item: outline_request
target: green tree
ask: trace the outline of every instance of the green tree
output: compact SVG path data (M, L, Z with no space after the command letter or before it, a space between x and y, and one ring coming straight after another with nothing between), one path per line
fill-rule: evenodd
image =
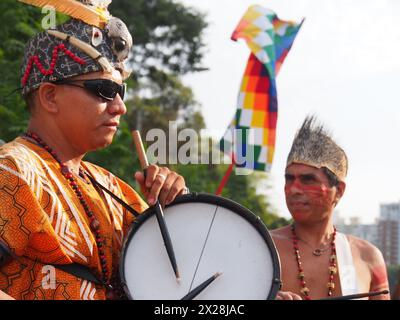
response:
M133 64L134 78L153 77L153 72L162 70L166 73L183 74L190 72L202 70L201 62L203 55L202 48L205 46L203 40L203 31L207 25L205 21L205 16L197 11L187 7L177 2L169 0L121 0L112 2L110 11L116 16L120 17L127 25L133 36L135 45L133 50L133 54L130 60Z
M21 86L20 79L20 66L22 59L25 45L30 38L39 30L40 26L41 12L32 7L18 4L13 0L4 0L0 2L0 15L2 27L0 29L0 68L1 72L0 85L0 138L7 142L25 130L27 122L28 116L23 100L20 94L10 94Z
M393 299L399 300L400 298L399 294L400 294L399 290L400 286L400 265L388 265L387 268L388 277L390 290L392 298Z

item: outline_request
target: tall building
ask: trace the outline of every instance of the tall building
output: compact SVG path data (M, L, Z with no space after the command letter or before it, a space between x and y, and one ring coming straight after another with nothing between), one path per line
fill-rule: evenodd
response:
M381 250L383 254L385 260L387 264L400 264L400 201L399 203L381 204L380 207L380 214L378 226L379 238L379 242L378 246Z
M400 265L400 202L396 203L380 204L380 214L375 224L361 224L358 218L350 218L350 223L346 224L344 220L336 213L334 217L334 222L338 230L346 234L350 234L368 241L378 247L381 251L387 265Z
M343 219L337 218L335 224L338 230L343 233L352 235L357 237L368 241L378 247L380 246L378 224L361 224L359 218L353 216L350 220L350 224L346 224Z

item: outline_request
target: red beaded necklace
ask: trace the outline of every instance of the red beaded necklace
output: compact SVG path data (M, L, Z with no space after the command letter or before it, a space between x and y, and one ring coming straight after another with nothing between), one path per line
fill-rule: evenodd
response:
M298 243L299 240L295 232L295 227L296 226L292 225L292 235L293 247L296 260L298 268L298 277L300 281L301 288L301 292L306 300L311 300L310 295L310 290L306 285L305 276L301 261ZM336 233L336 229L334 226L334 230L330 246L331 246L331 255L329 261L329 280L327 284L328 291L327 295L332 296L335 287L334 282L334 276L337 272L336 256L335 241Z
M112 289L107 291L107 298L114 299L113 287L111 284L110 274L107 265L107 261L105 255L103 244L103 239L100 233L100 224L89 207L70 169L66 165L62 163L55 151L50 148L37 134L31 132L27 132L23 136L33 140L40 146L50 153L53 157L60 165L63 176L68 180L69 184L75 193L84 209L85 212L90 222L90 227L94 235L98 250L101 265L102 273L101 279L104 285L109 289ZM79 175L86 180L85 172L79 167Z

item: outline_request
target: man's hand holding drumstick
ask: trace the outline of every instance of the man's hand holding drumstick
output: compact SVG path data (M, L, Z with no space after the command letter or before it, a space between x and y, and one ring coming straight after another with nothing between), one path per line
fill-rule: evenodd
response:
M156 200L158 198L162 206L168 205L170 203L175 199L175 197L181 194L185 194L187 189L185 185L185 181L183 177L175 172L170 170L165 167L159 167L155 165L148 165L147 170L146 178L142 172L136 172L135 177L141 188L142 193L146 196L148 203L151 205L155 204Z
M173 201L177 195L188 193L188 189L185 185L185 181L183 177L175 172L165 167L159 167L155 165L149 165L143 147L139 132L135 129L132 133L132 137L138 152L139 159L142 169L146 169L146 175L142 172L136 172L135 177L141 188L142 193L146 196L147 200L150 205L154 205L158 199L163 208L164 207Z

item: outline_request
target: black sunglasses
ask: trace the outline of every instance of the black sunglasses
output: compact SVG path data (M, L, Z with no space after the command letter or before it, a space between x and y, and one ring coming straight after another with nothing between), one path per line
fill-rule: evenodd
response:
M86 89L92 93L106 100L110 101L114 100L118 93L123 100L124 98L126 90L126 83L119 84L111 80L107 79L100 79L78 80L73 80L63 79L53 82L56 84L65 85L69 85L78 87ZM81 83L83 86L76 84L77 83Z

